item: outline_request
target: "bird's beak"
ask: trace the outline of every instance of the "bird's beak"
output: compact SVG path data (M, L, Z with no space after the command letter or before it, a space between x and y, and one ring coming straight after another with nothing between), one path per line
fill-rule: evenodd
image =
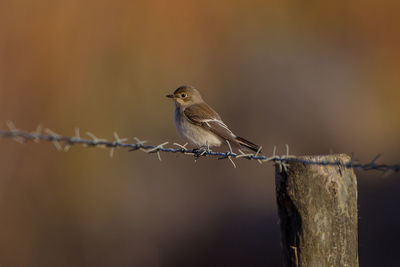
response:
M174 98L174 95L173 94L169 94L165 96L168 98Z

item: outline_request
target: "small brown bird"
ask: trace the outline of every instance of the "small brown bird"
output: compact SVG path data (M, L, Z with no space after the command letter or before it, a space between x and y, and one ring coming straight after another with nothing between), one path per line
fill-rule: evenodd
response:
M177 131L182 138L191 144L203 149L215 146L219 146L223 143L229 142L229 144L239 148L244 147L254 151L258 151L260 147L257 145L247 140L232 133L232 132L221 119L218 113L212 109L209 105L204 102L198 90L191 86L181 86L171 94L167 95L168 98L172 98L174 100L175 108L175 124Z

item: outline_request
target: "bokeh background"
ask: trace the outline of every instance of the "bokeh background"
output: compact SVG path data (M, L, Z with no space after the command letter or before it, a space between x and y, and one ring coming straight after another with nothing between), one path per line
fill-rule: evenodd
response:
M384 153L379 161L391 164L400 161L400 43L399 1L203 1L106 1L1 0L0 8L0 127L6 129L5 120L13 120L19 129L34 130L39 123L62 135L73 135L75 126L84 134L87 130L102 138L112 139L114 130L122 137L139 137L154 145L165 141L180 142L173 125L173 104L164 96L183 84L195 85L234 131L263 146L265 153L270 154L275 144L279 153L285 153L284 145L289 143L292 154L354 153L356 160L369 161L378 153ZM280 266L280 239L274 192L273 165L243 160L236 160L238 168L234 169L229 161L202 159L196 163L189 157L163 154L161 163L156 156L118 150L111 159L107 150L74 146L68 153L58 152L51 143L29 143L21 145L10 140L0 140L0 266ZM359 249L361 266L394 266L399 263L400 216L398 212L400 175L357 171L359 187Z

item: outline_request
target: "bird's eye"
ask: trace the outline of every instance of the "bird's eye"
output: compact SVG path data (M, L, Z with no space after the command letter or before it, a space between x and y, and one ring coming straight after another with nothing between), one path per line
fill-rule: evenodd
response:
M182 93L181 96L183 98L185 98L187 95L184 93Z

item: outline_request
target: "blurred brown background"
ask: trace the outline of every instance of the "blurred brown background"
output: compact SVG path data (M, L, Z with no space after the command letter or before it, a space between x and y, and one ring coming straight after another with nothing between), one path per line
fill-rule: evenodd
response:
M284 153L284 144L290 144L292 154L325 154L331 152L355 153L356 159L369 161L378 153L384 153L380 161L389 164L399 162L400 134L400 63L399 4L395 1L171 1L105 1L2 0L0 6L0 126L4 129L6 120L13 120L20 129L33 130L40 123L62 135L73 135L75 126L110 140L116 130L121 137L139 137L155 144L180 141L173 126L173 105L165 96L181 84L195 85L235 132L263 146L267 154L277 144L279 153ZM74 147L67 153L58 153L51 143L21 145L10 140L0 140L0 266L280 266L279 229L275 203L273 167L269 164L260 165L254 161L237 160L238 169L233 169L229 161L202 159L195 163L188 157L163 154L161 163L156 156L118 150L111 159L107 150ZM358 172L360 224L360 266L393 266L399 263L397 252L400 248L400 217L398 213L400 174L383 177L379 172Z

